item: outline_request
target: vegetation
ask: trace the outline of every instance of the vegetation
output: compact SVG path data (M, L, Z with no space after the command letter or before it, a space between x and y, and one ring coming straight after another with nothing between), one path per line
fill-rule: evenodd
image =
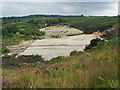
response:
M10 50L5 47L2 47L2 53L10 53Z
M98 31L102 32L107 29L110 28L116 23L117 19L116 17L115 19L109 18L99 18L97 19L96 17L96 20L89 20L85 22L75 23L70 24L70 27L76 28L84 31L84 33L88 34Z
M11 25L9 26L8 26L2 29L3 30L2 33L3 36L12 37L14 33L15 34L17 34L15 33L19 31L19 30L17 26L15 25Z
M101 40L100 38L95 38L97 39L93 39L89 42L91 43L85 47L85 51L86 50L94 49L97 45L101 44L101 42L105 42L105 40Z
M104 30L110 28L115 24L118 22L118 17L91 17L93 16L88 17L82 16L84 15L78 16L68 16L52 15L29 15L31 16L17 17L4 17L2 18L2 22L3 42L3 46L9 45L12 44L16 44L10 42L15 42L19 43L20 41L24 39L25 40L36 39L40 37L45 35L45 32L39 31L40 28L42 28L54 25L65 25L79 29L83 31L87 34L92 33L99 30L100 31L102 32ZM6 42L7 41L9 42Z
M84 87L91 88L119 88L119 79L117 75L118 69L119 59L118 55L119 51L118 46L118 41L119 37L117 37L117 33L114 33L113 38L108 41L104 42L100 42L103 44L96 44L98 45L93 47L101 47L99 48L95 48L94 50L90 51L85 51L79 54L73 56L65 57L60 56L56 58L54 58L50 61L47 61L40 64L34 63L34 65L32 64L31 63L32 67L28 65L27 67L22 68L22 66L21 66L17 68L9 68L7 69L3 68L3 87L24 88L54 88L62 88L66 87L73 88L86 88ZM18 66L18 63L14 63L13 66ZM23 56L22 61L25 57L27 58L29 56ZM34 57L34 55L31 59L29 58L30 62ZM4 64L4 60L6 60L5 58L3 61ZM12 60L14 59L10 59L8 60ZM27 62L28 60L24 60ZM11 78L8 77L11 76ZM27 82L28 80L29 82L29 83ZM33 59L36 60L38 59Z
M53 35L50 37L57 38L61 38L61 36L57 35Z
M2 61L2 67L5 68L12 68L13 67L14 68L19 67L23 67L24 65L24 67L29 65L32 64L33 65L34 63L34 65L39 62L40 64L40 62L44 62L44 59L39 55L24 55L17 57L19 58L15 57L18 55L11 55L13 56L5 55L2 59L3 63ZM38 63L38 65L39 65L39 64Z
M2 67L3 74L2 80L3 86L1 87L6 88L119 88L120 86L120 82L119 78L118 67L120 63L119 60L119 56L120 50L118 46L118 41L120 38L118 35L117 28L118 30L118 25L116 25L113 31L110 32L106 34L107 35L102 37L109 39L106 41L99 39L99 38L91 40L90 45L86 46L86 50L82 52L80 51L72 51L68 57L58 56L60 57L53 58L49 61L44 61L44 59L39 55L32 55L28 56L24 55L17 58L16 59L16 55L3 57L2 62L3 69ZM80 24L80 25L85 32L86 33L91 33L98 29L98 27L101 31L110 27L105 28L108 24L113 25L118 22L116 17L57 17L57 15L54 19L63 18L65 21L64 23L60 23L60 24L64 24L71 25L74 23L87 23L83 25L89 25L85 27L81 26L84 24ZM31 25L28 25L32 22L28 23L26 23L33 19L35 20L42 19L43 21L52 20L54 18L52 17L41 18L37 16L37 18L33 16L28 16L30 17L7 19L9 18L4 18L3 23L4 23L3 28L7 27L8 25L12 23L16 23L17 27L21 29L22 28L27 31L26 26L33 27L35 27ZM6 40L15 41L16 37L19 40L23 39L25 36L18 35L14 33L14 36L10 38L12 39L4 38L3 41L3 46L8 45L4 41ZM102 29L104 25L105 26L103 30L99 28L101 27ZM88 27L91 28L89 32ZM94 23L98 23L98 26ZM41 25L46 25L42 23L41 23ZM100 24L103 22L103 25ZM91 21L91 24L87 24L90 23Z
M45 35L45 32L37 30L28 29L26 30L22 30L21 29L20 34L27 35L27 36L30 35L37 36L41 36Z
M61 60L65 57L61 56L59 56L54 58L53 57L50 61L46 61L45 64L52 64Z
M73 50L70 54L70 56L78 54L78 51L77 50Z

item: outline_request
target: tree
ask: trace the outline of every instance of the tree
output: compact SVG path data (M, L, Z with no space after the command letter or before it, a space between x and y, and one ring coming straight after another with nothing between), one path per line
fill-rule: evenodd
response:
M81 14L81 17L83 17L83 14Z
M16 25L13 25L9 26L5 28L8 32L9 34L12 33L17 34L15 33L19 31L19 30L17 26Z

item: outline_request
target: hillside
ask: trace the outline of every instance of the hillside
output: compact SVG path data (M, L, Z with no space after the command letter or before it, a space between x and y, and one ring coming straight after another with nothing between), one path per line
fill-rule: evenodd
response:
M19 61L13 56L14 57L7 56L3 58L3 87L8 88L6 87L19 88L118 88L120 83L118 78L119 74L118 71L119 59L118 55L120 51L118 47L118 40L120 39L118 36L117 29L118 31L118 25L116 25L114 29L114 33L108 33L107 32L106 37L110 39L108 41L104 41L99 43L95 46L90 49L80 52L75 51L71 56L65 57L60 56L55 58L51 59L51 61L44 62L42 58L39 56L25 56L19 57ZM37 60L41 61L41 63L37 62L34 61ZM8 60L9 58L9 62L8 64ZM110 38L108 36L109 36L110 34Z
M3 88L58 88L111 88L118 88L120 84L118 69L119 63L119 55L118 55L120 51L118 45L118 40L120 39L118 33L118 17L87 17L75 16L75 17L49 16L43 17L45 16L27 16L29 17L15 18L3 18L2 35L2 54L5 55L2 59L2 72L3 70L2 76ZM23 48L21 48L17 51L23 51L29 47L29 43L25 43L26 41L32 43L33 40L39 40L43 39L43 41L45 40L47 33L46 31L40 31L40 30L50 26L52 27L55 26L66 26L69 28L76 28L79 33L78 29L79 30L82 30L83 34L88 34L88 35L98 31L101 33L101 37L108 40L102 40L98 38L97 39L93 39L91 40L89 45L86 45L85 49L81 51L71 51L70 56L64 57L65 56L60 56L53 58L49 61L45 61L42 55L24 55L18 56L16 59L16 54L10 55L12 56L6 55L11 52L13 52L7 48L11 45L15 45L18 47L22 47L17 44L21 43ZM63 41L63 39L57 35L51 35L50 33L50 37L57 42ZM79 37L77 42L68 42L69 44L73 43L74 44L80 42L78 41L82 41L79 36L70 36L69 40L72 37ZM41 51L44 52L46 56L48 52ZM91 38L87 39L86 43L89 43L87 41ZM10 48L12 48L16 50L16 48L12 47Z

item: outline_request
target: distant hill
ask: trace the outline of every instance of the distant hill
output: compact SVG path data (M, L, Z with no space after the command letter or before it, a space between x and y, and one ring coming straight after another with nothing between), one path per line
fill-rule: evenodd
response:
M47 17L83 17L83 15L48 15L40 14L36 14L34 15L22 16L17 16L5 17L1 18L4 19L11 19L24 18L34 18Z

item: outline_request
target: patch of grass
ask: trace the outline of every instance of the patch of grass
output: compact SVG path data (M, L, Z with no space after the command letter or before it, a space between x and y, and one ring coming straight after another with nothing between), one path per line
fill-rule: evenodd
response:
M57 35L51 35L51 37L56 38L61 38L61 36Z
M53 58L49 61L45 61L45 64L52 64L56 62L61 61L64 57L63 56L60 56Z

